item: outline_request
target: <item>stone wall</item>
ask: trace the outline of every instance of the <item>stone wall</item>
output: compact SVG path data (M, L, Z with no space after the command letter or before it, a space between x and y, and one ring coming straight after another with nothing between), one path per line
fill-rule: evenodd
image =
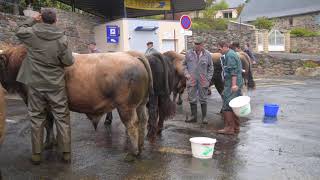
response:
M313 30L319 31L320 29L319 18L320 20L320 12L315 12L317 13L312 13L303 15L293 16L284 17L276 18L274 20L275 24L274 28L277 29L284 29L288 30L297 27L301 27ZM292 25L290 25L290 19L292 19Z
M101 24L104 21L101 18L89 15L85 15L59 10L57 10L57 14L58 20L57 25L65 30L67 36L69 41L69 45L73 52L84 53L88 53L87 45L90 41L94 41L94 35L93 30L94 26ZM27 18L23 16L17 16L9 14L0 13L0 43L6 42L7 43L15 43L13 44L20 43L14 35L15 27L10 24L9 20L19 23Z
M257 31L255 30L251 30L239 32L239 31L228 30L226 31L193 31L193 36L188 37L187 42L188 40L188 49L192 48L193 46L193 42L194 38L200 36L204 38L206 42L205 43L205 48L211 52L216 52L217 50L217 43L221 41L230 42L228 43L237 41L241 43L242 46L243 44L248 42L251 46L252 49L255 50L257 38L256 39L257 33L256 35Z
M312 54L320 54L320 36L316 36L318 37L291 37L291 48L292 52L298 52Z
M296 70L300 67L303 67L303 62L305 61L300 60L296 60L281 58L277 58L267 54L263 53L264 54L256 54L257 60L258 58L258 63L254 65L253 64L253 69L254 77L261 76L277 76L290 75L294 75Z

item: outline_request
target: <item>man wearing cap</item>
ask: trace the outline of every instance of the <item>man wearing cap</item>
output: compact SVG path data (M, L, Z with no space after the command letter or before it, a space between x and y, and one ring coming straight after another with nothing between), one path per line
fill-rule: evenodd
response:
M101 53L99 49L96 47L96 43L94 42L90 42L88 46L89 52L90 53Z
M146 56L149 55L156 53L158 53L158 51L154 48L153 47L153 42L148 42L147 45L147 49L145 53Z
M202 117L202 123L207 124L208 122L206 118L207 108L207 98L208 90L211 79L213 75L213 65L211 56L209 51L205 50L203 44L204 40L200 37L197 37L194 42L194 48L187 51L185 57L185 61L183 62L184 70L185 77L187 78L187 83L188 99L190 104L191 112L191 118L185 121L189 123L193 122L197 122L197 95L199 96L199 100L201 105Z

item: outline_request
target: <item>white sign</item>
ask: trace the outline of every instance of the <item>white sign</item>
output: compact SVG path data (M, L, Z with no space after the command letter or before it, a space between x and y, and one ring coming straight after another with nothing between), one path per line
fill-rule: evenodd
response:
M186 30L182 29L181 32L182 35L188 36L192 36L192 31L190 30Z

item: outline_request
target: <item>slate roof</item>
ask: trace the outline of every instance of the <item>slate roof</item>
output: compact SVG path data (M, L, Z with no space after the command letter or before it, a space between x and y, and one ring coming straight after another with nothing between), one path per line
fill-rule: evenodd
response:
M271 0L251 0L246 4L239 17L239 19L240 17L242 22L254 21L256 18L265 16L269 18L280 17L297 15L310 13L315 12L320 12L320 0L275 0L277 1Z

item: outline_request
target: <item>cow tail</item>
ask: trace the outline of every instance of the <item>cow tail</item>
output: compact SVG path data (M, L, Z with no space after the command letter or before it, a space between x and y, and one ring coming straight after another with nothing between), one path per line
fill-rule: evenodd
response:
M149 79L149 85L148 89L149 95L153 95L154 94L153 85L153 78L151 68L149 63L145 56L141 56L137 58L144 64L144 65L147 71Z

